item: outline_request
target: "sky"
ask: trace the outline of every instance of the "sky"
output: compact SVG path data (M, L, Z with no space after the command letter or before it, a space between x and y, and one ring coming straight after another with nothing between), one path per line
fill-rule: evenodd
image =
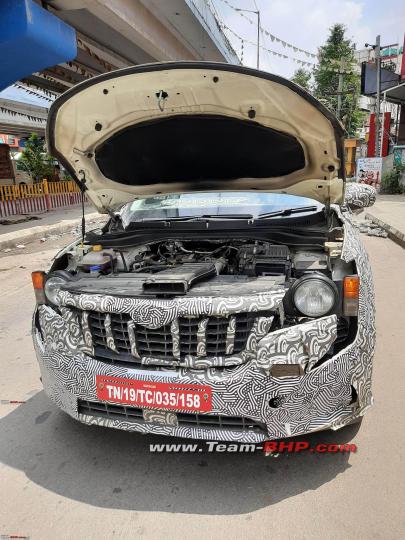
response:
M335 23L344 23L347 27L347 37L356 43L356 49L363 49L365 42L374 43L376 35L380 33L382 45L397 43L403 44L405 28L405 0L225 0L236 8L252 10L260 10L262 27L272 34L297 47L313 53L324 43L328 35L328 29ZM222 20L229 28L242 37L255 43L257 39L257 24L250 24L248 20L230 7L224 0L209 0L216 10ZM288 59L282 59L261 50L260 55L260 69L290 78L299 65ZM28 94L15 88L10 88L0 93L2 97L49 107L49 102ZM261 34L262 45L275 51L305 61L315 61L302 53L295 52L279 43L271 41L270 37ZM256 67L256 45L244 44L244 65ZM227 35L239 55L241 50L241 42L228 31ZM246 13L255 23L257 19L255 14Z
M405 0L256 0L226 0L235 7L253 10L260 10L261 26L272 34L297 47L313 53L326 41L328 30L334 23L344 23L347 27L347 37L356 43L356 49L363 49L365 42L374 43L376 35L381 34L381 44L386 45L399 42L402 46L405 32ZM242 37L256 43L257 39L256 14L245 13L255 22L251 24L239 13L230 8L223 0L210 0L225 24ZM260 54L260 68L279 75L290 78L299 66L291 60L281 59L262 50ZM295 53L292 49L285 47L280 43L272 42L269 36L263 35L261 39L266 47L283 54L307 61L315 61L301 53ZM256 46L246 44L244 52L244 64L256 68ZM226 34L239 55L241 48L240 41L227 31Z
M25 91L15 87L11 86L0 92L0 97L11 100L23 102L44 107L49 108L50 104L49 100L45 99L32 95ZM36 92L37 94L41 94L41 91L34 88L32 90Z

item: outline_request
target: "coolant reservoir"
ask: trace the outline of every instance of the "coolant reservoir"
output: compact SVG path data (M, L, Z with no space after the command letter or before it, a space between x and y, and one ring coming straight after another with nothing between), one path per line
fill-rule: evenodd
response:
M111 269L115 258L115 254L113 249L104 249L98 245L93 247L91 251L84 255L78 266L85 272L90 272L91 267L97 266L101 272Z

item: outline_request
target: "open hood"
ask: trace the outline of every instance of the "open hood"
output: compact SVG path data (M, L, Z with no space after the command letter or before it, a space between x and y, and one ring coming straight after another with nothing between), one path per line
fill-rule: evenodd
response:
M48 149L86 191L89 198L100 212L110 211L135 198L165 193L204 191L274 191L310 197L325 204L342 203L344 191L343 128L334 115L304 90L290 81L261 71L226 64L193 62L175 62L142 65L104 74L81 83L59 97L51 106L47 128Z

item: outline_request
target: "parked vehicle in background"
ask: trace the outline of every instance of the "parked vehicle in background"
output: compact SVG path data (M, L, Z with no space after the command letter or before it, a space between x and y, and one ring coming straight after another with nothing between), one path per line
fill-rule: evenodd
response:
M31 184L34 182L29 172L25 168L23 163L18 159L18 155L12 156L11 157L9 145L2 143L0 146L0 185L8 185Z
M26 168L25 163L16 156L12 156L12 163L14 171L15 177L15 183L20 185L25 184L30 184L34 183L34 180L29 172Z

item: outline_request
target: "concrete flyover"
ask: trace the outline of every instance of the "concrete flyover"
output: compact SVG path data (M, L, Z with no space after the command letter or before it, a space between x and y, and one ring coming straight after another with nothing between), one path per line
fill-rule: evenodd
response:
M207 0L113 0L43 0L41 5L75 29L77 37L77 57L71 61L44 69L22 79L22 83L32 88L38 88L54 94L59 94L74 85L95 75L131 65L159 61L192 60L206 60L233 63L239 63L238 57L220 28Z
M46 107L16 101L8 99L0 98L0 133L5 133L21 137L28 137L33 131L41 136L45 134L45 130L48 112Z

